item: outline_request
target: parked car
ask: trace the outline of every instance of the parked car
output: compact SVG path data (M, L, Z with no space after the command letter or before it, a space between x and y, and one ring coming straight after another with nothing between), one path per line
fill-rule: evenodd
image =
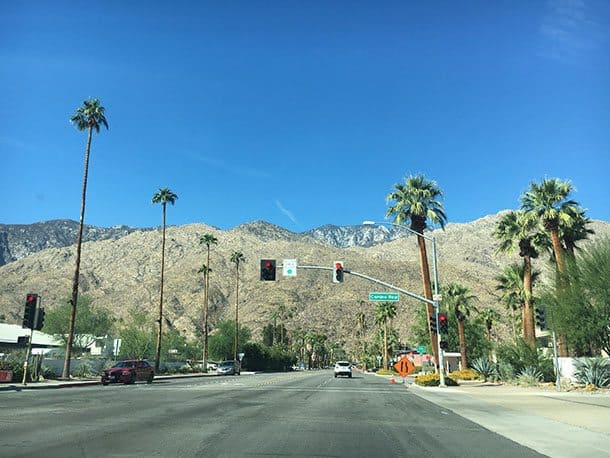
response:
M335 378L341 375L342 376L346 376L350 378L352 378L352 366L350 362L346 361L337 361L334 367L334 376Z
M226 360L219 363L216 371L218 375L240 375L240 368L241 370L240 362L235 360Z
M107 385L110 383L123 383L127 384L134 383L137 381L145 381L150 384L154 378L154 368L146 360L125 360L116 363L111 368L104 370L101 377L101 381L103 385Z

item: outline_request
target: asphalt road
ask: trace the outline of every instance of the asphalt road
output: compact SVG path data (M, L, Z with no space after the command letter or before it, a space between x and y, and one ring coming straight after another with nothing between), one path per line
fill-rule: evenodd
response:
M317 371L176 380L159 380L150 385L143 384L0 392L0 456L89 457L161 456L165 457L218 456L232 457L239 456L396 457L418 456L439 457L525 457L541 455L415 395L403 386L389 384L387 379L354 374L354 378L333 378L332 371Z

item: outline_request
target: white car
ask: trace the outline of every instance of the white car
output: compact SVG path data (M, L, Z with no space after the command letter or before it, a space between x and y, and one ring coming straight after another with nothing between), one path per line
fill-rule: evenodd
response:
M341 375L344 376L348 376L346 377L352 378L352 366L350 362L346 361L337 361L334 367L334 376L335 378Z

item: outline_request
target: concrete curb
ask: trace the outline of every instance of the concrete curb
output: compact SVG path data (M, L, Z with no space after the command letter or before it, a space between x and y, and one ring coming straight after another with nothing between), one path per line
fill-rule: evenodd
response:
M76 380L74 381L54 381L46 383L44 382L32 382L28 385L14 384L0 386L0 392L5 391L39 390L49 389L70 388L75 388L89 386L101 385L101 380ZM223 377L217 374L209 374L197 373L195 374L180 374L160 375L155 377L155 380L181 379L192 378L215 377ZM255 372L242 371L242 375L254 375Z

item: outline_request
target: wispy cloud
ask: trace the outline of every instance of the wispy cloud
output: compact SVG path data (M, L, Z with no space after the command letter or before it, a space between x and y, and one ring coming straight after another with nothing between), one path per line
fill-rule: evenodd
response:
M545 13L539 30L543 40L541 51L544 57L564 62L572 62L583 53L596 47L604 39L599 24L592 19L589 6L582 0L548 0Z
M294 215L291 211L285 208L279 200L276 200L276 205L280 211L290 219L295 225L300 226L300 224Z
M210 157L195 153L185 153L185 156L191 159L205 164L210 167L227 173L232 175L245 177L258 178L271 178L268 171L255 169L235 164L225 160Z

